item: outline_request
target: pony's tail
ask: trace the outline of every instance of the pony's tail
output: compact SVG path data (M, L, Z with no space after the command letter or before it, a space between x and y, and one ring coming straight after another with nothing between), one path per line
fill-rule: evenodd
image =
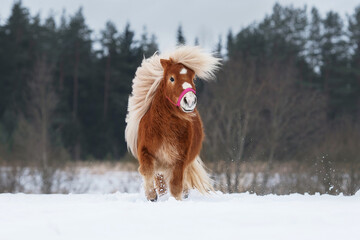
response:
M205 167L200 157L198 155L193 162L186 168L185 173L184 179L185 181L185 186L186 184L188 188L193 188L204 194L214 190L213 186L212 185L213 182L208 173L206 172Z

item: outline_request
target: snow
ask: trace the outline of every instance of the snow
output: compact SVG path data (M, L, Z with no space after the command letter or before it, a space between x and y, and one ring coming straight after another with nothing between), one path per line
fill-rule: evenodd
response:
M142 178L138 171L115 168L103 167L96 165L93 167L74 167L70 170L58 170L55 174L52 180L52 189L51 193L69 193L78 194L80 193L103 194L119 192L136 193L141 190ZM282 174L276 172L268 176L268 182L263 185L264 175L262 172L255 173L243 171L239 177L239 191L244 192L253 190L255 186L263 186L265 194L273 193L280 194L287 194L305 190L308 192L325 192L326 187L317 175L313 175L306 173L288 173ZM14 189L10 190L13 193L34 193L41 194L42 179L39 171L26 168L19 172L17 176L12 175L13 172L11 168L0 167L0 190L3 189L1 184L8 186L12 186L14 180L17 183ZM215 183L215 189L227 190L227 178L225 173L211 175ZM337 176L340 184L340 191L337 193L348 192L351 184L351 177L345 173ZM235 182L235 173L230 181Z
M74 172L68 171L58 171L55 175L53 180L52 193L104 193L102 194L120 192L135 193L140 191L142 180L142 178L137 171L129 171L109 170L97 173L88 168L83 167L81 168L76 168ZM41 185L42 181L39 172L32 171L26 167L19 175L18 187L13 192L36 193L41 193ZM12 177L10 168L0 167L0 183L4 183L8 179L10 185ZM10 175L6 174L10 171Z
M306 195L294 194L283 196L270 195L262 196L247 193L237 194L223 194L219 192L211 195L203 196L194 190L185 201L177 201L168 195L162 197L155 203L146 201L143 193L81 194L69 194L65 195L57 194L48 195L24 194L0 194L0 239L4 240L21 239L34 239L38 240L59 239L84 239L88 240L95 239L182 239L277 239L359 239L360 213L360 191L354 196Z

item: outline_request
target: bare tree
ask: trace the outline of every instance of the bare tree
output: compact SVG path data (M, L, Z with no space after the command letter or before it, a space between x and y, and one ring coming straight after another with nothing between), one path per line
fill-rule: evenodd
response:
M351 195L356 193L360 187L360 157L359 153L360 139L360 124L352 122L353 120L345 117L328 126L325 137L318 148L315 149L315 156L317 156L316 169L320 182L324 187L324 192L331 194L338 194L341 192Z
M227 63L223 70L218 76L219 82L207 88L206 102L204 112L204 121L206 128L207 141L205 142L207 151L210 151L212 155L226 162L226 182L228 192L234 192L238 191L240 170L240 165L244 158L246 145L251 141L250 137L251 129L256 120L256 116L259 109L256 106L262 85L257 80L255 65L252 62L246 65L239 61L235 62Z
M7 192L13 192L22 190L20 185L19 183L19 179L21 176L23 172L23 168L21 166L18 162L10 161L9 155L10 155L8 151L7 150L8 146L7 145L0 142L0 193ZM1 134L2 134L1 129L1 124L0 127L0 137L2 137Z
M28 96L26 113L22 114L20 117L17 130L14 137L15 159L22 159L34 167L38 170L42 181L42 192L47 193L51 192L55 174L58 168L64 164L64 159L67 155L66 152L57 141L58 139L50 134L52 127L53 119L58 100L56 93L53 87L52 68L47 63L44 57L36 61L32 77L28 82L29 91Z
M263 134L261 147L264 151L264 158L267 162L267 169L264 174L262 188L264 188L272 171L274 160L293 160L289 158L299 159L300 156L310 152L312 144L322 135L324 128L324 122L326 122L325 105L325 99L322 93L311 89L305 88L300 85L300 80L293 64L289 63L285 66L275 61L264 67L262 74L262 78L265 83L261 96L262 115L260 119L265 127L262 130Z
M325 121L324 100L321 94L310 89L306 89L298 85L299 79L291 61L285 65L278 62L261 63L249 60L245 62L240 60L227 62L222 71L218 76L219 81L213 85L209 85L206 91L203 115L207 138L205 146L205 151L209 156L225 162L225 167L226 183L228 192L239 191L239 181L241 165L246 161L253 159L264 161L266 167L258 167L265 171L261 174L254 169L253 178L254 192L265 193L265 188L272 170L274 160L288 160L299 159L303 152L310 152L311 146L321 131L322 127L321 123ZM257 185L259 176L262 181L259 188Z

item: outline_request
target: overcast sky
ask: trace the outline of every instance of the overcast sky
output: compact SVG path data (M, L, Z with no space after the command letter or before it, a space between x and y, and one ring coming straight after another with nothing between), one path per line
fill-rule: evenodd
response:
M310 8L315 5L323 15L330 10L334 10L338 12L343 16L347 14L352 14L356 6L360 6L359 0L281 0L277 1L269 0L222 0L218 1L212 0L184 0L180 1L164 0L23 0L23 5L30 9L31 16L39 12L43 18L49 15L50 11L59 19L64 8L68 15L72 14L82 5L87 24L98 34L100 30L104 28L106 20L112 20L121 32L125 26L126 22L130 23L133 30L135 30L138 38L141 33L144 26L146 26L149 33L154 33L160 46L160 50L165 50L174 46L177 27L182 24L185 37L188 44L193 44L195 37L198 37L201 45L209 49L213 48L221 35L224 42L227 32L231 29L235 32L255 21L260 21L267 14L271 13L271 9L275 2L279 2L283 5L292 5L298 7L306 5ZM0 19L2 25L8 17L14 0L1 0L0 9Z

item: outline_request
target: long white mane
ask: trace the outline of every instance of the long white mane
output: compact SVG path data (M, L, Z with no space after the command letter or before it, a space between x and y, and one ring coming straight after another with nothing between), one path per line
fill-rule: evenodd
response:
M128 105L128 113L126 119L125 139L127 143L128 148L137 159L137 146L138 130L139 124L142 118L148 110L150 106L156 91L163 76L163 69L160 62L160 59L167 59L171 58L175 63L180 63L193 70L198 77L204 80L209 80L214 78L214 72L219 68L220 62L220 58L216 58L211 54L206 52L199 47L193 46L181 46L171 52L159 55L156 52L152 57L143 60L141 65L137 70L133 80L132 93L129 98Z

